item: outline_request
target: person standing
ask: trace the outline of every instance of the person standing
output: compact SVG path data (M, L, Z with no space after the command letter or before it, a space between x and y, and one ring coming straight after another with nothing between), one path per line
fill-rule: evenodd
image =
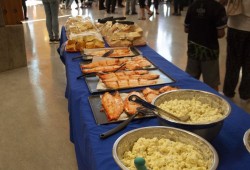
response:
M104 4L105 0L99 0L99 10L105 10L106 8Z
M22 0L22 4L24 17L25 20L28 20L27 13L27 11L26 0Z
M81 6L79 6L79 4L78 0L75 0L77 7L74 9L79 9L79 7L81 8L85 7L83 5L83 0L80 0L81 4Z
M71 6L73 2L73 0L66 0L65 7L66 5L66 9L71 9Z
M137 18L140 20L146 20L145 13L145 8L147 11L150 18L153 14L153 13L149 8L149 6L145 4L145 1L147 0L139 0L140 11L141 13L141 17Z
M131 14L133 15L137 15L136 8L136 0L126 0L126 15L129 15L130 13L130 9L132 12Z
M51 43L59 43L59 27L58 16L59 4L59 0L42 0L44 6L46 17L46 25L50 40L48 41Z
M174 0L174 11L173 15L177 16L181 16L181 12L183 9L183 4L182 0Z
M250 97L250 0L242 0L242 11L240 14L232 15L228 17L228 22L227 43L227 47L226 70L224 83L223 90L224 95L230 98L233 98L235 94L235 90L239 80L240 74L240 70L242 71L242 75L238 90L240 98L244 101L249 101Z
M159 5L159 0L154 0L153 3L155 10L157 15L159 15L158 7ZM152 0L148 0L147 4L150 9L151 3L152 5Z
M118 6L118 7L123 8L125 7L122 3L123 0L117 0Z
M106 7L107 13L111 14L109 13L115 13L116 1L117 0L106 0Z
M227 23L227 19L226 12L224 6L215 0L197 0L192 3L188 9L185 20L185 32L188 33L188 49L187 53L188 57L186 71L188 73L193 77L199 79L202 74L203 81L211 87L218 91L218 87L220 83L219 64L219 47L218 38L222 38L225 34L225 28Z

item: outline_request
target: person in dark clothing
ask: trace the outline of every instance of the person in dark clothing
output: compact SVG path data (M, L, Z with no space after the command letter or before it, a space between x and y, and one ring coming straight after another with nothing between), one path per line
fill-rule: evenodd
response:
M217 90L220 83L219 64L219 47L218 38L222 38L225 34L225 29L227 22L227 18L225 8L218 2L214 0L195 0L192 4L188 9L185 20L185 32L188 33L188 49L187 53L188 57L186 72L190 74L193 78L199 79L202 73L203 81L211 87Z
M79 7L82 8L84 7L83 2L83 0L80 0L81 4L81 6L79 6L79 4L78 0L75 0L77 7L74 9L78 9Z
M159 13L158 8L159 4L159 0L154 0L153 3L157 16ZM152 0L148 0L147 4L150 9L151 3L152 5Z
M116 0L106 0L106 7L107 13L115 13Z
M182 9L183 11L183 4L182 0L174 0L174 11L173 15L178 16L182 15L181 14Z
M234 97L237 89L240 98L242 103L249 103L250 101L250 43L250 0L243 0L242 3L242 7L244 10L239 14L229 14L228 20L227 45L226 68L223 90L224 95L230 98ZM240 86L236 89L238 84Z
M123 8L125 7L122 3L123 0L117 0L118 6L118 7Z
M27 9L26 2L25 1L27 0L22 0L22 5L24 17L25 20L28 20L27 13Z
M99 10L105 10L106 8L104 5L105 0L99 0Z

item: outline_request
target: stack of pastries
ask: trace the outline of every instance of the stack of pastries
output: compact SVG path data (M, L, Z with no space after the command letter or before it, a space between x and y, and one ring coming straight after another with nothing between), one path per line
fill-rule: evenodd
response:
M101 34L100 34L95 26L90 19L91 18L83 18L80 16L76 16L78 17L73 17L68 19L65 25L66 33L68 40L66 44L66 51L71 52L83 51L86 47L88 49L97 48L103 48L105 44Z

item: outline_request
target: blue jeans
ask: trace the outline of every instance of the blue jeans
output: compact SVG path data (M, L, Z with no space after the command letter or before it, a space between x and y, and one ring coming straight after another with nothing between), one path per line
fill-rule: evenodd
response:
M58 14L59 4L59 0L41 0L43 1L46 17L46 24L47 30L49 34L49 38L52 40L55 39L59 39L59 29Z

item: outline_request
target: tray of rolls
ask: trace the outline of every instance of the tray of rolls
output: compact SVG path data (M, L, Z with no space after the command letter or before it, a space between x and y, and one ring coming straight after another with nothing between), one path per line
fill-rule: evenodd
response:
M116 91L112 92L106 92L102 94L89 96L89 101L95 120L98 125L105 124L113 123L123 121L127 119L131 116L136 113L137 109L137 107L141 107L142 106L138 104L133 102L131 102L127 99L130 95L135 94L139 96L145 100L149 102L152 102L155 97L164 92L178 89L178 88L170 86L167 85L160 88L158 88L146 87L139 91L121 92ZM148 118L153 117L155 116L151 114L141 115L140 114L134 119Z

